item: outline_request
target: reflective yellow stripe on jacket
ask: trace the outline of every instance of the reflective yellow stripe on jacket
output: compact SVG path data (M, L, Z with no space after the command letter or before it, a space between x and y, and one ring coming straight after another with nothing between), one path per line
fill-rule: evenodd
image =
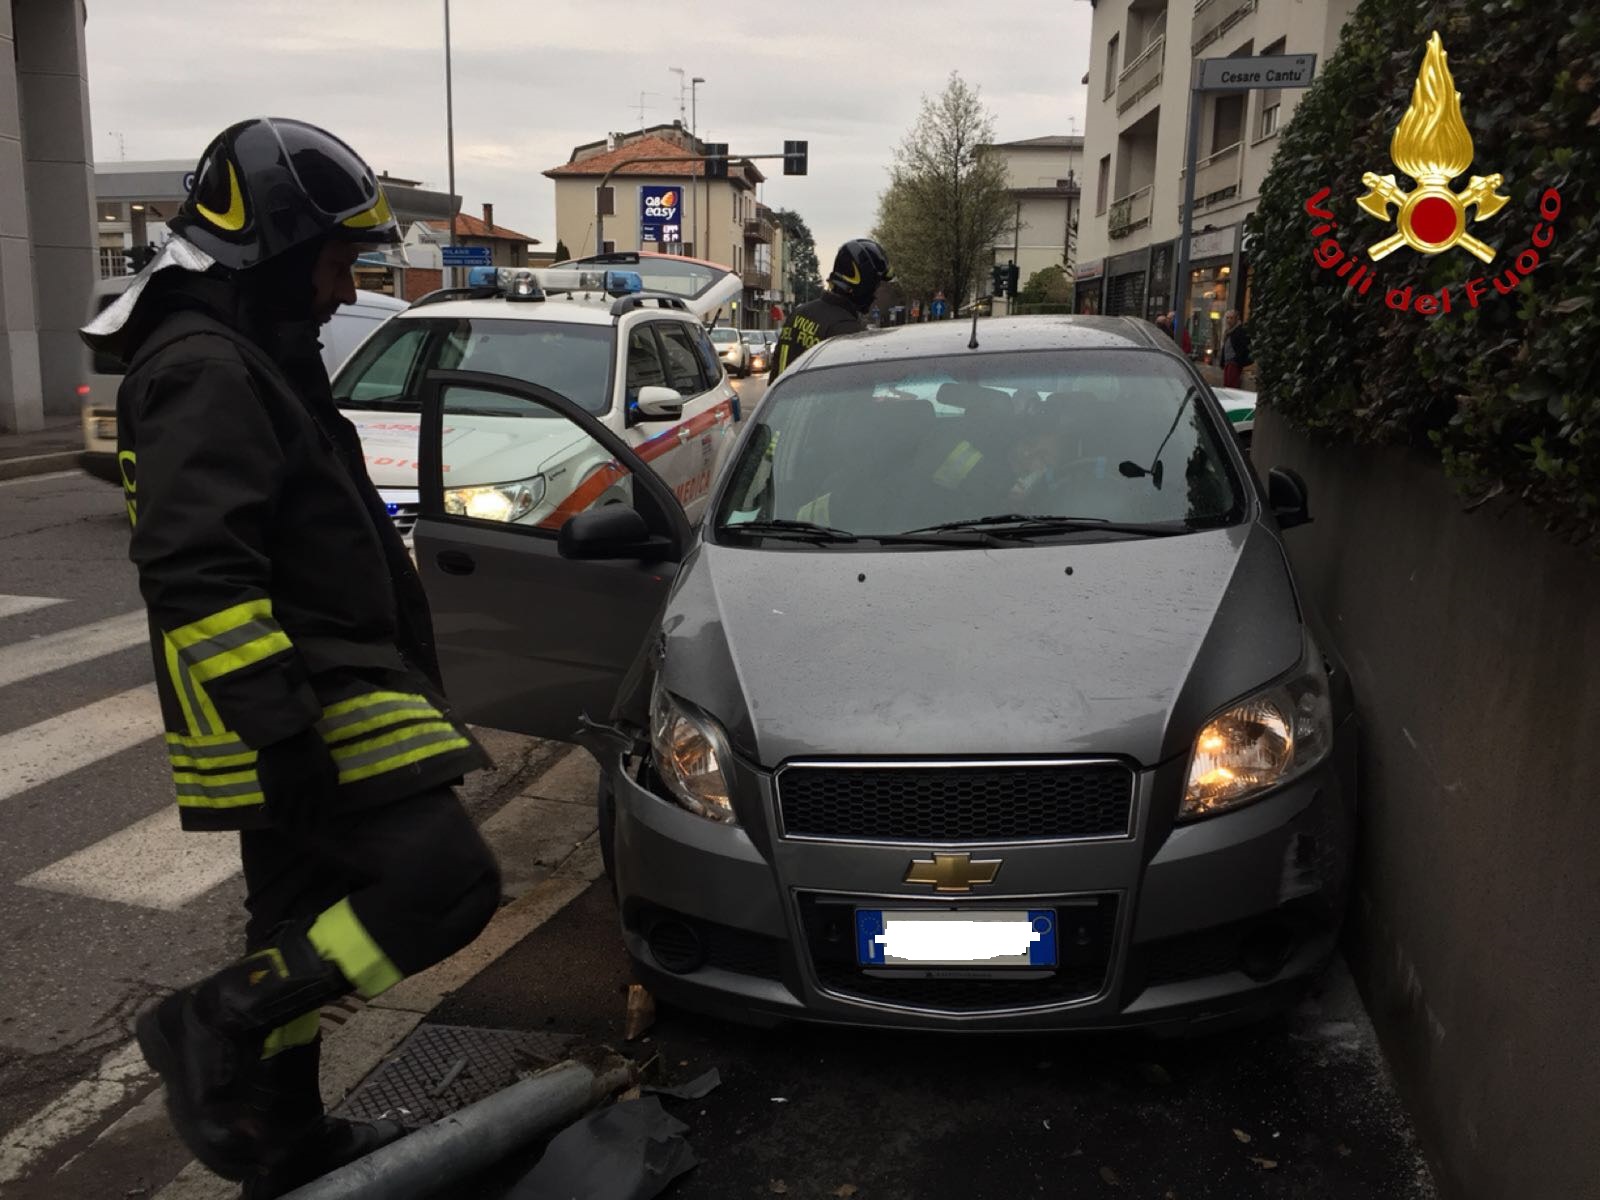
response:
M339 768L339 783L352 785L445 753L470 748L470 741L423 695L375 690L328 705L316 725ZM257 766L258 755L235 734L226 732L165 735L180 806L219 809L262 803Z
M955 488L968 476L982 458L982 453L966 441L961 441L950 453L934 474L934 481L944 488Z

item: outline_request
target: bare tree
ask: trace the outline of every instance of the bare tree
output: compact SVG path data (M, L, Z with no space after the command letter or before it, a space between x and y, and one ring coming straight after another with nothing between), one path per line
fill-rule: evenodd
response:
M955 307L974 295L992 260L992 246L1011 221L1012 207L1002 159L982 149L993 142L993 119L981 102L979 92L953 71L944 90L937 98L924 97L918 120L895 153L888 189L880 196L875 236L884 245L897 276L911 297L927 299L940 290Z

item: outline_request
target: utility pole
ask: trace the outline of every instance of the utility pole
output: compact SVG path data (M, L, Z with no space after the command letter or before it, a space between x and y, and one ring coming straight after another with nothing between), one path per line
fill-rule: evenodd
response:
M456 242L458 204L455 195L455 167L453 137L453 97L451 63L450 20L450 0L444 0L444 36L447 121L448 189L451 212L449 244L453 246ZM446 268L445 286L455 287L457 280L455 267Z
M690 85L691 108L690 117L690 132L696 149L700 149L697 136L697 86L707 81L702 77L693 76ZM700 207L695 179L691 176L691 198L693 202L691 214L691 239L698 241L696 226ZM709 241L709 210L710 204L709 179L706 183L707 239ZM705 243L700 243L697 257L708 260L709 256Z

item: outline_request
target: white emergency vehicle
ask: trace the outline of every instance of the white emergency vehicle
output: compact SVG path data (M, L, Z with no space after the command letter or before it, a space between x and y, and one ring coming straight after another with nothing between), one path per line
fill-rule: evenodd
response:
M419 419L429 371L470 372L511 378L555 393L599 418L667 481L692 519L698 516L736 432L740 403L707 333L705 321L740 293L741 279L727 268L669 256L613 255L560 268L475 268L465 288L436 291L386 323L348 360L333 381L336 404L359 431L369 473L406 539L416 519ZM457 382L443 398L442 451L448 513L558 529L575 511L626 498L629 484L615 465L594 456L599 447L564 420L549 419L549 437L528 437L529 408L508 408L493 390L476 391Z

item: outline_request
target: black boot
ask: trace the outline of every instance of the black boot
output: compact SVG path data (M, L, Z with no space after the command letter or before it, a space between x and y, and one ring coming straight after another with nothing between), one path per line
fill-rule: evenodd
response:
M260 1058L268 1032L346 993L350 987L339 968L320 957L305 935L309 925L301 924L286 929L273 946L250 955L196 985L173 994L137 1019L136 1033L144 1058L165 1082L169 1115L183 1142L201 1163L225 1179L242 1180L279 1156L294 1132L287 1126L274 1089L266 1081L270 1062Z
M273 1164L246 1179L240 1200L272 1200L402 1137L407 1130L396 1122L383 1120L368 1124L325 1116L320 1090L320 1037L309 1044L289 1048L264 1061L266 1081L276 1095L282 1127L298 1131Z

